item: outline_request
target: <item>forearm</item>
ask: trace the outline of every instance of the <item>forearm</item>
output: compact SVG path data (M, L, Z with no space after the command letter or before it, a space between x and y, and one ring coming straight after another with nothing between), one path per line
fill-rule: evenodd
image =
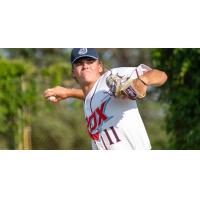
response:
M156 69L149 71L142 75L143 76L138 77L147 84L145 85L154 86L160 86L164 84L167 80L167 76L165 72L158 70L154 70Z
M66 89L66 97L76 98L82 100L84 100L84 95L82 90L80 89L70 88L72 89Z
M59 86L57 86L53 88L50 88L44 91L44 94L43 94L46 99L54 103L58 103L58 102L71 97L72 98L76 98L82 100L84 100L84 95L82 90L80 89L71 88L67 88ZM51 97L52 99L49 98ZM55 98L52 98L53 97Z

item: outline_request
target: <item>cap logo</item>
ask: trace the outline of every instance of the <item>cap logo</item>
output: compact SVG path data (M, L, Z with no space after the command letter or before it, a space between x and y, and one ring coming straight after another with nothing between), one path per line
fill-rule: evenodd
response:
M87 51L87 48L81 48L78 53L79 55L83 55L87 53L88 49Z

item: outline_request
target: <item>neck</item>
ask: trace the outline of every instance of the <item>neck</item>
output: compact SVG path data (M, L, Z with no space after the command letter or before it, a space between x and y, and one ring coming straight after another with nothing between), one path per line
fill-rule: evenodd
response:
M85 98L87 95L93 87L96 82L93 82L87 85L85 85L81 87L83 91Z
M101 76L100 73L98 77L97 75L97 77L92 80L94 81L84 82L80 83L79 81L79 84L81 87L83 91L85 98L90 91Z

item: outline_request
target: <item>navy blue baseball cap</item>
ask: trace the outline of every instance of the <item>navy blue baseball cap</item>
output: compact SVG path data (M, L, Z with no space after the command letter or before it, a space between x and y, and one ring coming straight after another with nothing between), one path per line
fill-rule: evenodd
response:
M74 48L73 50L72 48L71 57L71 64L73 65L75 61L76 61L81 58L85 58L87 57L92 58L97 60L98 58L99 60L99 56L95 49L91 48Z

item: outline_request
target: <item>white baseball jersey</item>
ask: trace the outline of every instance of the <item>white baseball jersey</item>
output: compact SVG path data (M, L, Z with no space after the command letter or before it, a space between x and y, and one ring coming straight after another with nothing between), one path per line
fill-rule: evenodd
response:
M93 87L85 98L84 109L86 119L88 128L88 132L92 140L92 149L105 150L126 150L131 149L135 150L139 149L142 150L146 150L151 149L150 142L147 133L140 115L138 109L137 105L135 100L125 99L118 99L113 96L109 95L109 89L106 83L106 78L110 75L110 71L107 72L98 79ZM152 69L144 64L142 64L137 67L126 67L114 68L111 70L113 74L117 74L121 76L130 76L134 79L137 78L137 72L139 76Z

